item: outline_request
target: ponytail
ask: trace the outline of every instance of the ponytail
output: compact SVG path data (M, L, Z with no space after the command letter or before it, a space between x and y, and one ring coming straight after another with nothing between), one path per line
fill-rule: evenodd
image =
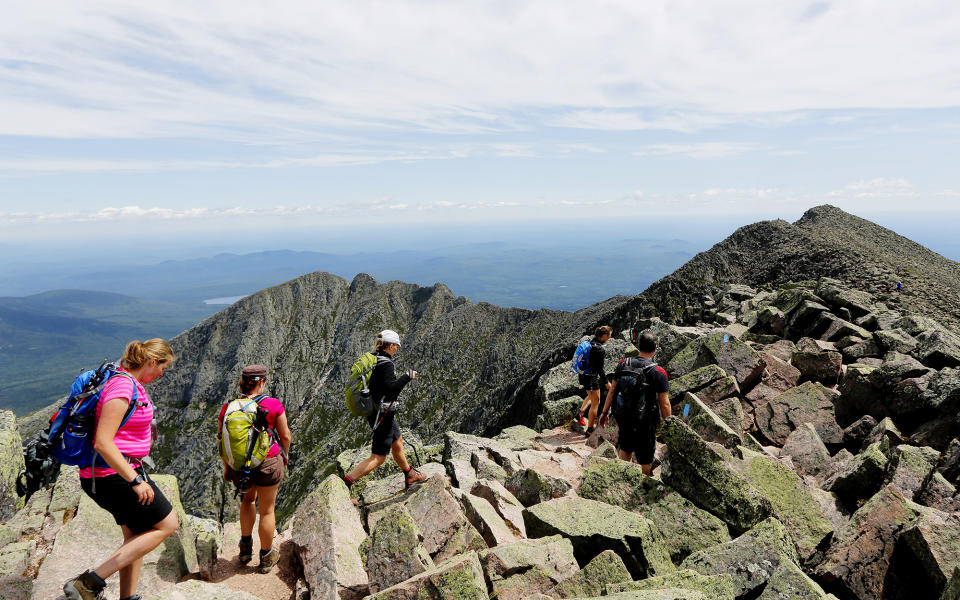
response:
M159 364L164 364L171 365L176 359L172 349L166 341L160 338L155 338L142 342L139 340L134 340L129 343L120 362L121 366L128 370L134 370L138 369L152 359L156 359Z

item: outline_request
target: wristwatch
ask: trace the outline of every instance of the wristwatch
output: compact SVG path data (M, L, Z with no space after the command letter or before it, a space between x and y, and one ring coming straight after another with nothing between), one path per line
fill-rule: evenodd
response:
M127 483L132 487L134 487L144 482L144 479L142 475L138 474L137 475L133 480L132 480Z

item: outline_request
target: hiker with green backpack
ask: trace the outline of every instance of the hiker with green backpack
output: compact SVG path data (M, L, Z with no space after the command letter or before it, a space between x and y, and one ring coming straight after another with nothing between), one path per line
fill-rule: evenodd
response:
M400 347L400 337L394 330L384 330L378 334L374 352L366 354L355 364L345 390L348 408L357 416L365 416L372 430L371 455L360 463L343 478L348 487L384 463L388 453L392 453L394 459L405 476L406 487L422 482L427 478L408 463L403 447L403 440L399 425L394 418L400 407L398 397L403 388L418 375L413 369L397 377L393 358Z
M252 535L255 520L259 511L260 573L267 573L279 561L279 550L273 546L275 531L275 506L278 489L288 462L291 436L284 407L280 400L264 395L268 373L264 366L255 364L244 367L239 385L240 392L235 399L225 402L219 414L218 443L221 458L224 463L224 478L234 483L238 495L242 495L240 510L241 537L239 544L239 561L244 564L252 559L253 544Z

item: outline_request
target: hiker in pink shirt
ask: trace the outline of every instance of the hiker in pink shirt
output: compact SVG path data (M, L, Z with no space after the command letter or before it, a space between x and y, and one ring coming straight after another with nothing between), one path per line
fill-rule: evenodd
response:
M163 339L156 338L143 342L136 340L129 343L120 362L121 368L104 385L96 410L96 431L92 446L107 465L80 469L81 487L99 506L110 512L121 529L124 537L123 545L99 567L85 572L64 584L64 593L69 600L97 600L102 598L106 579L119 571L121 600L140 600L140 596L135 594L143 558L179 527L178 517L171 504L143 469L142 461L149 453L152 441L151 426L154 416L154 407L143 385L155 381L174 363L175 357L171 348ZM134 398L136 405L129 419L120 426Z
M245 481L238 472L225 463L224 479L235 483L242 494L240 514L241 538L239 544L239 561L245 564L252 559L253 543L252 534L258 511L260 519L258 530L260 545L259 555L260 561L258 568L261 573L268 573L279 560L279 550L273 546L275 531L275 506L279 485L283 477L288 460L291 437L283 404L276 398L264 396L268 372L264 366L253 364L243 369L239 386L240 391L238 399L225 402L219 414L218 427L221 437L219 441L223 443L223 422L229 406L239 401L254 403L265 413L266 427L270 433L272 443L262 462L250 472L249 480Z

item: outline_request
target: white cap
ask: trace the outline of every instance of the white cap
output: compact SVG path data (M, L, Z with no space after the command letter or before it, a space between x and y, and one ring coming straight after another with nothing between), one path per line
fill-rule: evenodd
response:
M395 345L400 346L400 339L398 334L394 331L388 329L378 333L378 339L388 343L397 344Z

